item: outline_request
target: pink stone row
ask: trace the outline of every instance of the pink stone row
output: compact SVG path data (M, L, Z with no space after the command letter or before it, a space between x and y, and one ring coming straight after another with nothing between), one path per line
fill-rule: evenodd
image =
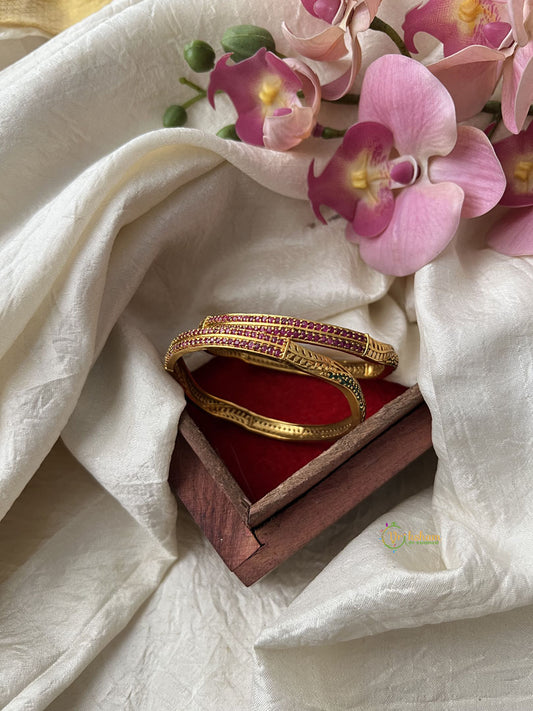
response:
M288 338L305 343L321 345L361 356L365 350L367 335L329 324L325 324L288 317L274 316L228 315L210 317L205 327L189 330L179 335L171 345L167 354L167 361L178 352L215 347L237 348L260 353L281 359ZM208 331L209 326L214 330Z
M226 314L209 317L209 323L224 323L269 324L287 326L295 328L305 329L310 332L315 331L320 331L334 336L351 339L357 341L366 342L366 334L347 329L331 324L325 324L317 322L290 317L263 315L241 314Z
M235 333L234 330L226 329L220 332L210 333L197 329L185 332L173 343L168 352L168 357L177 352L194 348L224 347L244 349L276 357L281 358L283 350L279 346L284 346L287 341L283 338L270 336L266 337L248 335Z
M209 319L209 323L221 323L219 332L237 335L271 334L275 336L282 336L306 343L314 343L324 345L358 355L362 354L366 346L367 338L366 334L356 332L333 325L297 319L289 317L271 316L221 315ZM237 324L234 328L227 324L233 322ZM246 328L250 324L254 325L252 329Z

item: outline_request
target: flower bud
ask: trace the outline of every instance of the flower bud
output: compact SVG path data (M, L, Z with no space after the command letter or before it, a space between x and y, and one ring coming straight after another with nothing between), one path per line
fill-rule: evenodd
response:
M319 137L326 139L331 139L340 138L344 136L346 132L345 130L341 130L329 127L323 127Z
M211 46L208 43L201 40L195 40L184 46L184 57L191 69L196 72L205 72L209 71L214 67L215 59L215 52Z
M235 124L229 124L218 131L216 135L220 137L228 140L241 141L241 140L236 131Z
M225 51L232 53L232 58L235 62L239 62L253 56L260 48L264 47L271 52L275 52L275 42L269 31L263 28L251 25L239 25L228 28L225 32L222 38L221 43Z
M184 107L180 105L171 105L165 110L163 117L163 127L180 127L185 125L188 118L187 113Z

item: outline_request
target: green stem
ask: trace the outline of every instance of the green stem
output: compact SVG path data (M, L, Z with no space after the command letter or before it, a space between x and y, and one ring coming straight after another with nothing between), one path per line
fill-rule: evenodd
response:
M322 131L319 136L324 139L329 139L340 138L345 135L347 129L341 129L343 130L336 129L329 127L322 127Z
M501 121L501 119L496 119L498 120L495 120L494 124L490 131L489 130L486 134L488 139L491 140Z
M500 115L501 119L501 102L497 101L489 101L482 107L482 112L491 114L496 115ZM533 105L529 106L528 115L533 116Z
M396 45L400 51L401 54L407 57L411 57L411 56L403 40L397 32L389 25L378 17L375 17L370 25L370 29L382 32L389 36L389 37Z
M498 101L489 101L482 107L482 112L491 114L495 115L501 112L501 103Z
M182 104L183 108L186 109L193 105L195 103L205 98L206 97L206 93L204 90L202 93L198 93L195 97L193 97Z
M205 90L200 86L191 81L185 77L180 77L179 80L180 83L189 87L193 89L199 93L203 93L205 96Z
M322 100L331 103L346 105L359 105L360 96L356 94L345 94L345 95L335 100L330 100L324 99Z
M486 134L490 141L500 124L502 120L502 115L501 110L493 115L492 120L494 124L490 130Z

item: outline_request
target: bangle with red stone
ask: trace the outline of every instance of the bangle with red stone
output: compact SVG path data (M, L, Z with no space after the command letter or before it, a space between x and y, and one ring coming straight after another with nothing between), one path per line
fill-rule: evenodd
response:
M364 419L366 404L356 377L384 377L398 365L398 358L392 346L377 341L366 334L329 324L283 316L259 314L225 314L206 317L198 328L179 334L171 343L165 357L165 369L173 374L193 402L213 415L235 423L251 431L279 439L316 440L332 440L344 435ZM343 392L350 406L350 416L339 422L323 425L291 423L264 416L208 393L199 386L182 359L189 353L202 350L218 355L235 357L255 365L313 376L330 383ZM358 357L360 361L338 361L306 347L301 343L337 350Z

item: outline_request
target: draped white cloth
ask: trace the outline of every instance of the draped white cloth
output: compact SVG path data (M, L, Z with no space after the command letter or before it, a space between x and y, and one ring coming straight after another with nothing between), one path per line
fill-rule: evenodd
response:
M501 256L481 246L487 218L465 225L447 251L412 279L391 280L368 269L344 238L341 220L318 225L305 198L305 176L312 153L332 151L332 145L316 140L285 155L218 139L214 131L233 119L233 108L219 96L217 113L201 102L190 109L190 129L161 129L165 106L189 98L177 78L188 71L180 55L184 43L197 37L217 43L224 27L243 22L264 25L279 35L279 22L298 10L299 2L119 0L38 48L5 32L0 43L4 63L33 50L0 74L0 707L11 710L243 710L394 709L398 711L532 709L533 689L532 408L532 261ZM249 590L230 574L183 510L178 511L165 481L184 397L176 383L161 369L161 358L171 338L206 315L231 310L286 313L332 321L368 331L398 347L402 365L395 377L406 385L418 381L433 415L433 441L439 460L435 485L373 522L370 512L349 516ZM410 530L440 534L440 544L386 549L379 532L392 519ZM380 13L400 24L398 0L388 0ZM370 57L378 53L381 39L368 47Z

